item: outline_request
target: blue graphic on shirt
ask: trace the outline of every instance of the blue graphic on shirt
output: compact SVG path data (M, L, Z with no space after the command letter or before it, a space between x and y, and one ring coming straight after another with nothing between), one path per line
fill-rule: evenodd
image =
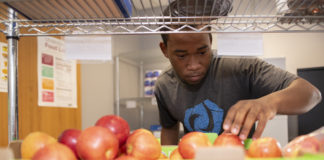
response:
M184 124L188 131L193 131L210 132L219 133L221 129L221 126L223 119L224 110L218 106L218 105L207 99L201 103L191 108L189 108L185 111Z

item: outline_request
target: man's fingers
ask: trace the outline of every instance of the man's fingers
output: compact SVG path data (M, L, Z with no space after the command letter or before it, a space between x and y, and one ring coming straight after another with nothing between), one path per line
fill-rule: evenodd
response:
M228 111L225 118L223 123L223 127L224 131L229 131L229 129L230 129L235 115L237 111L235 110L237 110L235 106L235 105L231 107Z
M240 132L239 136L242 140L246 139L248 135L256 120L260 120L253 135L253 138L259 138L261 135L264 129L269 118L270 118L276 114L270 110L272 109L267 108L267 104L262 103L261 101L253 100L244 100L238 102L230 108L228 112L224 121L223 127L225 132L230 132L236 135Z
M259 138L261 135L265 127L268 120L269 119L263 118L261 118L258 123L255 131L253 135L253 139Z
M249 118L251 117L247 117L247 115L250 109L249 110L249 106L240 106L240 107L237 111L236 116L235 114L234 120L232 125L231 130L232 133L237 135L240 131L242 126L245 122L245 118Z
M245 122L244 120L244 124L240 133L239 137L241 140L245 140L247 137L250 131L256 120L257 115L256 114L258 113L252 110L250 110L246 117Z

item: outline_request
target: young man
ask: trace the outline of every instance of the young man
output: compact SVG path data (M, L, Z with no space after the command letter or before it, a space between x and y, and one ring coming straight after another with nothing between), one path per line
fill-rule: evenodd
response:
M171 62L172 67L162 74L157 81L155 92L160 114L160 119L162 127L161 139L162 145L173 144L177 144L179 136L179 121L183 124L186 133L191 131L214 132L219 134L224 131L233 133L239 136L242 140L247 138L256 121L259 121L252 138L260 137L268 120L272 119L277 114L301 114L308 111L321 101L321 94L318 89L305 80L292 74L275 67L259 59L253 58L227 58L217 57L212 54L211 47L212 40L211 35L202 33L203 34L176 34L162 35L163 41L159 44L164 55Z

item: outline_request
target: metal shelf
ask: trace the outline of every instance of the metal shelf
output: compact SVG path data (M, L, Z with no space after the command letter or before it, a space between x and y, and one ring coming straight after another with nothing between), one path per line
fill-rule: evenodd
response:
M18 133L18 120L17 85L17 50L18 38L22 36L50 36L87 35L141 34L184 33L238 32L324 32L324 0L0 0L0 31L6 35L8 40L8 72L8 119L9 141L19 138ZM201 28L193 27L193 25L199 25Z
M132 10L127 12L129 17L127 19L120 11L116 11L116 6L110 3L117 1L107 0L4 0L0 0L0 22L6 26L11 22L17 22L16 28L18 32L18 36L73 35L103 35L126 34L147 34L209 32L324 32L324 0L128 0L132 5ZM19 13L17 18L11 20L7 17L8 13L7 5L13 7ZM199 30L191 25L203 25ZM0 31L6 34L6 30L2 28ZM208 31L204 30L209 27L212 29ZM169 25L177 26L171 29ZM164 9L166 14L162 16ZM175 12L179 16L174 17ZM167 8L169 5L174 7Z

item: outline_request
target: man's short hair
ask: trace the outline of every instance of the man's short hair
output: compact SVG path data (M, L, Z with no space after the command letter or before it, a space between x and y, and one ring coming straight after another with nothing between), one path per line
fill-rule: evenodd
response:
M167 8L163 11L163 16L177 17L198 16L226 16L232 9L232 0L198 0L200 1L194 0L174 0L176 1L171 2ZM164 44L167 46L168 38L168 34L161 34L162 39ZM164 27L159 31L170 31L168 28ZM175 27L180 28L179 24L174 26L170 25L169 27ZM199 25L197 24L193 24L192 27L199 27ZM210 40L212 40L212 36L210 32L209 35ZM162 21L164 22L168 22L168 18ZM206 29L211 30L210 26ZM188 22L188 18L184 21ZM189 23L192 22L192 20L189 20Z
M167 46L168 38L169 38L169 34L161 34L162 39L165 46ZM210 41L212 41L212 35L213 34L209 33L208 32ZM167 30L166 29L166 31L167 31Z

